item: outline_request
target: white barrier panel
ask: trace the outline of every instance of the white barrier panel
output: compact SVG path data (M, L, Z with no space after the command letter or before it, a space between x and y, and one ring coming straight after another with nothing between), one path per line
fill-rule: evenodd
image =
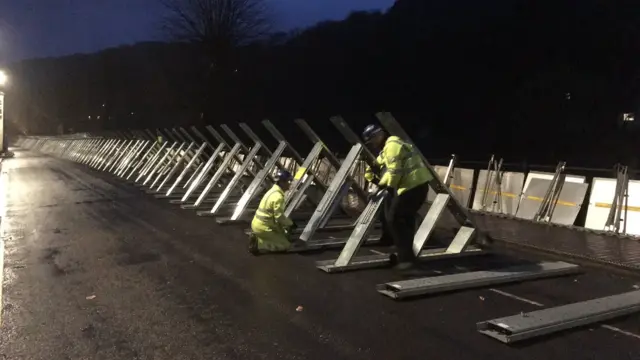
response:
M616 184L616 179L610 178L595 178L590 195L586 220L585 224L585 228L596 230L603 230L613 202ZM627 219L625 219L624 207L621 216L622 220L626 223L626 233L632 235L640 235L640 181L630 179L628 189L629 193L627 211Z
M551 223L566 225L573 225L578 214L585 197L588 186L588 184L576 182L566 182L560 192L557 202L550 220ZM551 184L551 180L537 178L533 178L525 192L520 203L516 216L520 218L532 220L538 211Z
M548 180L552 180L555 173L541 172L532 171L529 172L524 185L523 189L523 193L527 191L528 186L532 179L536 178ZM584 183L586 179L584 176L566 174L565 181L567 182L580 183Z
M525 177L524 173L514 172L504 172L502 175L502 182L500 187L501 195L500 207L493 205L493 201L496 200L497 192L495 186L495 179L489 187L484 211L493 212L511 215L515 215L519 204L524 184ZM480 170L476 188L473 205L473 210L482 210L482 199L484 194L485 186L487 179L487 169Z
M449 187L454 196L463 206L468 207L472 188L473 188L474 169L454 168L454 169ZM445 182L444 176L445 177L448 167L446 166L442 166L436 165L434 169L441 180ZM427 199L428 202L433 202L435 196L434 192L430 190Z
M530 183L532 179L536 179L552 180L555 173L530 171L527 176L524 184L520 198L521 203L524 197L524 194L527 190ZM584 176L566 174L565 178L565 182L580 183L584 183L586 179Z

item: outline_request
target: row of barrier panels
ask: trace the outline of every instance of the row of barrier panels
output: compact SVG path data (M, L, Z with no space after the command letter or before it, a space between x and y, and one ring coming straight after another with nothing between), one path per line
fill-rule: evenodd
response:
M586 229L640 237L640 181L629 180L627 167L616 166L617 178L593 178L588 196L589 185L585 176L566 174L564 162L559 164L555 173L531 171L527 173L505 171L501 170L502 160L496 161L492 156L488 168L479 170L455 167L455 154L448 166L435 166L435 171L443 182L447 183L455 197L465 206L471 206L472 211L491 213L511 216L521 219L570 226L574 225L581 210L586 207L587 214L585 224ZM429 202L433 201L434 195L429 193Z
M290 234L297 245L288 251L294 253L329 248L341 249L336 259L315 262L316 267L329 274L388 266L394 263L394 254L377 252L373 255L362 247L379 242L381 232L378 218L387 193L383 191L368 193L368 186L362 177L365 164L372 165L376 158L341 117L334 117L329 120L352 147L340 161L304 120L295 120L296 124L314 146L304 158L267 119L261 123L277 142L276 148L268 148L247 124L240 123L239 127L251 140L251 144L244 144L229 126L220 125L228 140L210 125L205 128L211 139L195 128L163 130L168 141L162 142L150 131L133 131L109 137L28 137L20 139L18 146L83 164L94 169L106 172L131 183L157 198L164 199L187 210L195 210L198 215L214 217L217 223L224 226L238 224L247 229L262 196L275 183L274 174L279 169L286 169L296 175L285 198L285 213L301 226ZM584 178L564 174L564 164L559 164L556 173L509 173L501 170L501 162L492 159L487 170L480 171L474 192L474 170L456 168L455 156L448 166L432 167L415 144L390 113L379 113L375 116L389 134L400 137L420 155L429 171L436 175L430 183L429 200L413 241L413 252L422 263L487 254L491 243L477 228L468 208L473 196L473 209L486 212L499 212L530 220L567 223L575 217L586 192ZM379 293L397 300L430 294L580 273L578 265L557 261L543 261L487 271L475 271L383 283L375 287ZM549 325L556 317L536 316L540 323L519 327L517 333L507 327L478 326L481 332L507 342L564 329L568 323ZM446 237L436 233L436 228L446 219L457 224L454 236ZM618 185L615 193L627 200L627 188ZM631 298L637 304L640 300L640 293L635 293ZM621 218L619 210L609 223ZM600 181L599 193L606 191ZM531 325L539 329L531 332Z

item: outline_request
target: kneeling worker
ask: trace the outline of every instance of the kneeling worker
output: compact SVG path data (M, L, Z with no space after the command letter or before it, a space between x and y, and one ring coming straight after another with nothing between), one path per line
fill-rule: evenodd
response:
M396 267L400 270L409 270L414 268L416 260L412 247L416 229L417 213L426 200L429 188L428 183L433 179L433 175L426 167L419 154L414 152L413 146L403 141L398 136L388 136L380 127L373 125L368 125L363 132L363 140L371 147L380 153L375 162L384 172L377 184L379 188L388 190L389 194L384 204L384 233L383 238L390 235L396 247L398 263ZM368 168L368 178L373 180L375 171Z
M250 252L255 255L262 253L287 251L291 247L291 243L289 239L289 232L295 228L295 224L291 219L284 215L285 205L285 193L289 188L293 177L288 171L282 170L276 174L276 183L263 197L256 212L251 224L252 232L249 248Z

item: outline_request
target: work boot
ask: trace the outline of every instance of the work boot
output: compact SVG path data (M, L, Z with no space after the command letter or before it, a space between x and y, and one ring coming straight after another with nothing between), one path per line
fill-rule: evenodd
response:
M419 276L424 275L424 272L419 266L416 262L401 262L394 266L394 270L398 272L403 276Z
M257 237L253 234L250 235L249 244L249 248L248 246L249 253L250 253L255 256L261 255L260 254L260 252L258 248L258 244Z
M292 241L290 247L290 249L303 249L307 247L307 242L299 239L295 239L297 240Z

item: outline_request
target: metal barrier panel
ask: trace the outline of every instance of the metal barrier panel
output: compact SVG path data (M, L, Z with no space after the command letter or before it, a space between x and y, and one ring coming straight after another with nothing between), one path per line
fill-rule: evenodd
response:
M449 184L449 187L454 196L463 206L468 207L468 206L473 185L474 169L454 168ZM448 167L436 165L434 168L440 179L444 182L447 180L445 178ZM428 194L427 200L432 203L435 198L436 193L430 190Z
M572 225L575 221L585 197L588 185L584 183L566 182L561 191L553 214L550 222L557 224L568 225ZM516 217L531 220L533 219L542 202L547 190L551 184L550 180L534 178L530 180L528 188L526 189L517 212Z
M524 173L514 172L505 172L501 174L502 180L500 188L501 192L501 199L497 199L497 190L492 186L489 187L489 193L487 194L485 207L484 211L491 212L496 212L511 215L515 215L517 211L523 189L525 177ZM483 210L482 202L485 186L487 179L487 169L482 169L479 174L472 208L475 210ZM501 202L498 206L492 206L493 200Z
M527 176L523 188L523 193L526 191L532 179L541 179L552 180L554 176L554 173L530 171ZM566 174L565 182L576 183L584 183L586 179L584 176Z
M596 230L604 230L608 215L611 209L616 186L616 179L612 178L594 178L589 200L588 209L585 225L585 228ZM626 233L632 235L640 235L640 181L636 180L630 180L628 188L628 201L626 219L623 207L621 217L626 224Z

